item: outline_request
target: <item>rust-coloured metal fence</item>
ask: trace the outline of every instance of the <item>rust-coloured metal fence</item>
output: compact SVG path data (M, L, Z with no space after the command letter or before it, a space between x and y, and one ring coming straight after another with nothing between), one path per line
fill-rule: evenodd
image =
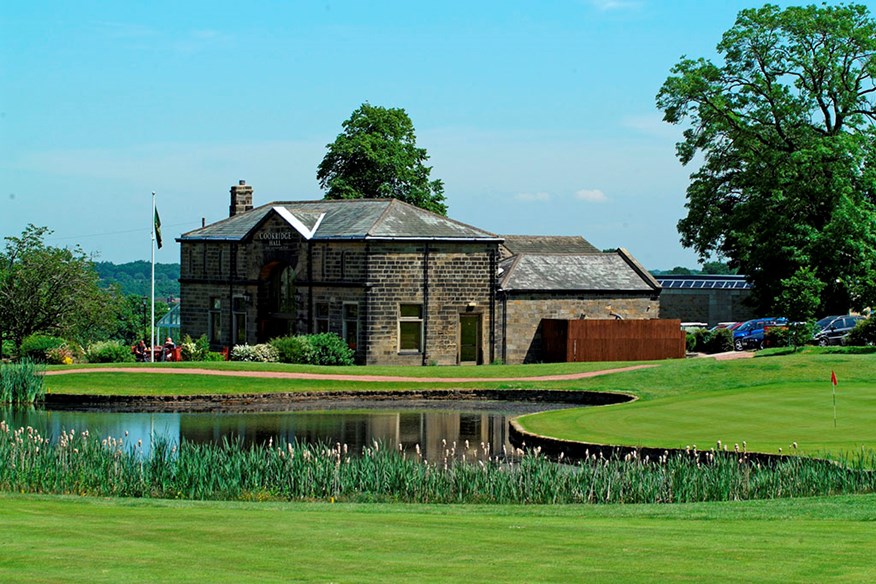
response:
M544 319L541 323L545 362L621 361L654 360L684 357L686 351L685 334L680 327L680 320L675 319L631 320L599 320L595 319L571 320Z

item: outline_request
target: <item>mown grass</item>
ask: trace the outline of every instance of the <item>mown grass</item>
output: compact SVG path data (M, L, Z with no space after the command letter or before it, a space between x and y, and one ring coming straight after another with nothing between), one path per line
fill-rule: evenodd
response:
M701 448L713 447L719 439L728 444L747 442L748 450L776 453L780 447L786 454L795 441L798 445L797 453L844 455L866 448L876 448L876 436L872 431L872 420L876 412L876 358L866 355L812 352L752 359L719 362L703 359L675 362L659 368L584 380L579 385L584 389L632 392L641 398L635 403L615 406L547 412L523 417L520 422L527 431L571 440L636 446L683 447L696 444ZM837 428L833 427L831 371L835 371L839 381L837 392Z
M338 582L628 582L661 581L781 582L872 582L876 576L876 567L868 550L876 547L876 495L665 506L471 506L233 503L0 495L0 520L5 532L0 548L0 580L7 582L128 582L132 581L223 582L333 581Z

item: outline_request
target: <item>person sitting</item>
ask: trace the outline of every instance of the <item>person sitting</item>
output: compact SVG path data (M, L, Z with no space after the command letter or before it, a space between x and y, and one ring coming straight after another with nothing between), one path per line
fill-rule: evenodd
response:
M142 338L134 348L133 352L135 356L135 360L138 362L145 362L147 355L147 347L144 340L143 342Z
M175 347L175 344L170 336L168 336L163 346L161 357L161 361L167 361L172 359Z

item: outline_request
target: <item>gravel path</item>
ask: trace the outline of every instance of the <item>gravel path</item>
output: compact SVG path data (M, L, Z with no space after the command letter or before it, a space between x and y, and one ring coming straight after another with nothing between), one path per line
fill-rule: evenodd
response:
M262 378L374 382L437 383L449 383L512 381L555 381L574 380L655 367L655 364L644 364L612 369L566 374L525 377L417 377L395 376L357 375L254 371L225 371L191 368L125 367L74 369L63 369L47 371L45 375L58 375L76 373L92 373L115 372L173 374L187 374Z

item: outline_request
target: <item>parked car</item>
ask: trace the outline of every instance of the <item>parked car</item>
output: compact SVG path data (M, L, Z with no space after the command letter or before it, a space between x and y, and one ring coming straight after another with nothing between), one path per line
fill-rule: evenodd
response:
M750 348L762 348L764 339L765 330L770 327L777 326L787 326L787 318L781 317L767 317L746 321L733 330L734 346L734 350L741 351Z
M813 336L813 341L821 346L844 344L846 336L860 321L866 318L858 315L839 315L825 317L816 322L816 327L817 331Z

